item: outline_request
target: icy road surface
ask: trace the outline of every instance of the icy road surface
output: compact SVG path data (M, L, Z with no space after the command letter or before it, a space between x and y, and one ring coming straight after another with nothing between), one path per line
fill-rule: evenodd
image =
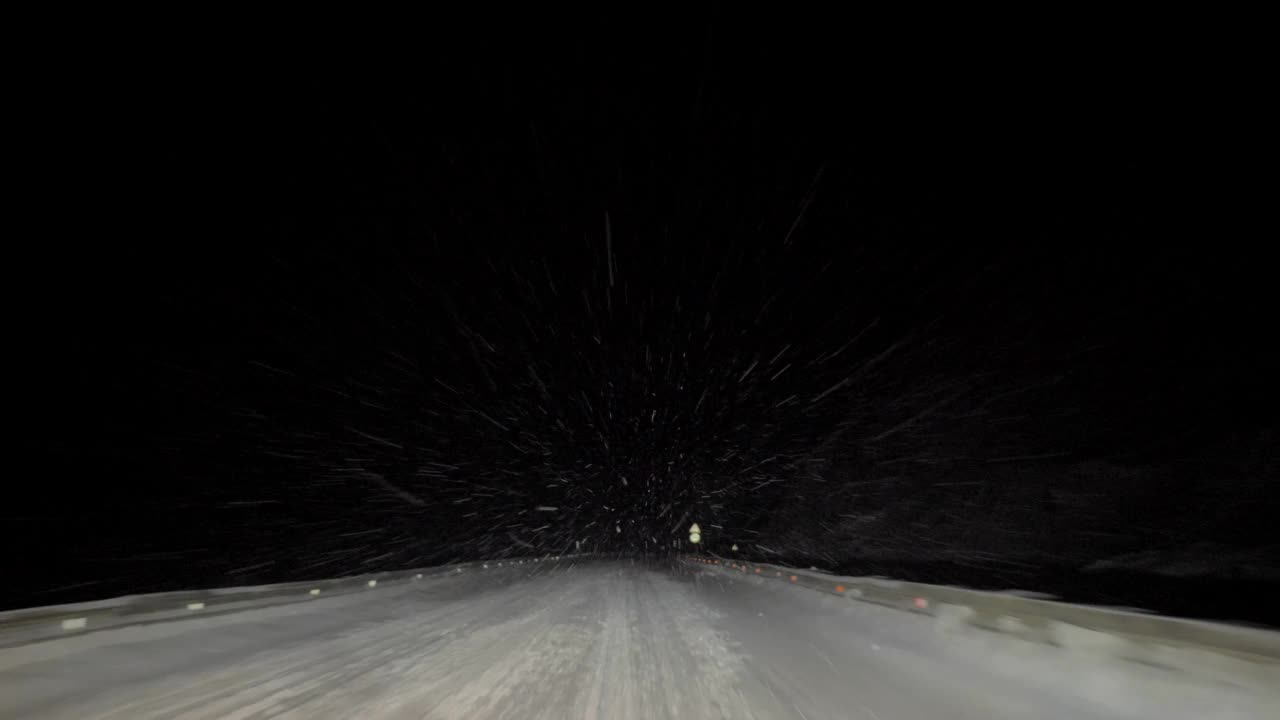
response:
M1264 700L1185 680L1173 685L1163 673L1138 666L1124 667L985 633L944 633L927 618L766 581L685 570L670 572L623 563L596 563L556 569L492 569L285 606L104 631L0 650L0 718L470 718L553 719L772 718L902 720L941 718L1264 718Z

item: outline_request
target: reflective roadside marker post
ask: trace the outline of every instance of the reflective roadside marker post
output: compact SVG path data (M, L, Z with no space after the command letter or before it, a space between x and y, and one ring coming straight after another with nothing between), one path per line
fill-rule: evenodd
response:
M739 550L737 543L733 544L731 549L735 552Z
M701 537L701 531L699 526L696 522L690 527L689 534L689 539L692 544L699 544Z

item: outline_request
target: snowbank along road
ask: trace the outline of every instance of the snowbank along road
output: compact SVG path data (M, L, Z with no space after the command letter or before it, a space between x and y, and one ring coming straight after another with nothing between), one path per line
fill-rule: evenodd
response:
M0 649L0 718L495 718L740 719L763 718L914 720L937 718L1274 718L1280 695L1053 648L976 630L944 631L930 618L705 567L652 568L624 562L585 561L571 564L491 567L284 605L220 613L192 607L188 616L14 645Z

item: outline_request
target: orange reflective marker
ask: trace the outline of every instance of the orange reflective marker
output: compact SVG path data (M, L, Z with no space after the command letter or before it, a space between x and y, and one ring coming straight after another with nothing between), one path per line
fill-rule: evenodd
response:
M790 578L790 580L791 582L795 582L797 578L795 575L791 575Z
M914 599L914 604L916 608L923 609L927 608L929 602L924 598L918 597Z
M755 571L756 574L758 574L762 571L758 568L756 568Z
M836 592L839 593L843 593L845 589L843 585L836 585Z

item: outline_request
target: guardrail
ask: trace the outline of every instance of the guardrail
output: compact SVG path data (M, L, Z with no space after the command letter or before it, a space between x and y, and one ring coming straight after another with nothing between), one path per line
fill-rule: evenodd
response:
M128 625L161 622L307 601L361 592L480 570L492 570L531 565L543 566L583 558L589 554L572 554L551 556L512 558L358 575L331 579L234 588L183 591L127 596L82 603L39 607L0 612L0 648L8 647Z
M873 603L934 618L941 631L970 628L1006 634L1028 641L1205 676L1234 685L1277 691L1280 687L1280 632L1218 623L1147 614L1137 611L1074 604L1014 594L866 577L843 577L779 566L703 556L682 556L682 561L719 572L754 577L790 584L856 601Z

